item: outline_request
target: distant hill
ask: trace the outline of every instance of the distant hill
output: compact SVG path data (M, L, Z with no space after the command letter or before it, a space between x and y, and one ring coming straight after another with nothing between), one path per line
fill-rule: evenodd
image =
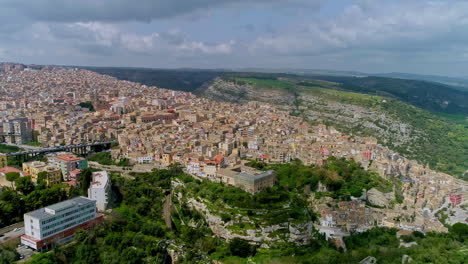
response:
M209 81L224 74L224 71L195 69L159 69L137 68L125 68L103 67L78 67L93 71L98 73L112 76L121 80L124 80L136 82L150 86L156 86L168 89L184 91L193 91Z
M420 80L432 82L436 82L452 86L453 88L464 91L468 91L468 78L460 78L443 76L431 75L410 74L406 73L382 73L380 74L372 74L372 76L392 78L396 78L412 80Z
M285 69L269 70L277 73L267 73L268 69L253 68L247 69L239 69L244 73L220 69L216 70L194 69L158 69L136 68L92 67L82 67L99 73L113 76L119 79L137 82L147 85L152 85L174 90L189 91L193 92L210 84L215 78L230 75L245 76L254 74L256 77L269 78L285 77L299 80L303 79L307 80L314 79L332 82L341 84L334 88L373 95L381 95L396 98L413 105L435 113L456 114L468 115L468 92L458 90L451 86L435 82L382 77L366 76L362 73L356 72L347 72L320 70L307 70ZM256 71L255 74L249 71Z
M451 86L433 82L380 77L358 77L336 76L329 76L320 75L307 77L310 79L322 80L340 84L338 89L374 95L379 95L397 98L403 101L426 110L437 113L458 114L468 115L468 92L466 92L455 89Z

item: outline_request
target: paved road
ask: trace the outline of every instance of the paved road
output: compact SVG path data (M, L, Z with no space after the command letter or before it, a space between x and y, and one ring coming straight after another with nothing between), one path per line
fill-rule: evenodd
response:
M12 225L1 228L0 229L0 235L4 234L11 231L16 228L22 228L24 226L24 222L22 222L24 221L13 224Z
M20 255L21 260L17 261L21 263L26 261L34 254L35 254L39 253L30 248L26 246L22 245L21 245L17 247L16 250Z
M8 232L4 233L2 237L0 237L0 244L5 243L13 239L19 238L20 236L24 234L24 227L20 227Z
M171 193L170 193L166 195L165 200L163 207L163 214L166 226L170 229L172 229L171 211L172 203L172 197Z

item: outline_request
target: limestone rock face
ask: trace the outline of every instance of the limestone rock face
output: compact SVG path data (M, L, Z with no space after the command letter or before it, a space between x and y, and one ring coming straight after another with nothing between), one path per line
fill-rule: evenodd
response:
M221 217L213 214L209 211L204 203L191 198L188 201L188 205L204 215L208 224L215 235L229 241L230 240L237 237L250 242L250 243L259 245L264 248L268 248L270 243L279 240L285 240L300 245L304 245L310 242L310 240L313 236L313 223L309 222L297 223L293 224L288 222L277 225L263 226L253 229L247 229L242 234L234 232L227 227L231 221L226 223L222 221Z
M375 188L371 188L367 193L367 201L371 204L377 206L384 207L388 207L389 205L395 198L394 192L384 193L379 191Z

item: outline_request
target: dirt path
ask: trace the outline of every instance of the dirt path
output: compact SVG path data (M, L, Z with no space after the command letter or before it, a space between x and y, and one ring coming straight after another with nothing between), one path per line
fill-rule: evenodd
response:
M171 214L172 200L172 196L170 192L166 195L164 204L163 209L163 215L166 226L170 229L172 228Z

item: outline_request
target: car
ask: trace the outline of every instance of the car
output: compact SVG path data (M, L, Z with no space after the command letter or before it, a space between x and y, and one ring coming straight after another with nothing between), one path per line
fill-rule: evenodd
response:
M15 232L20 231L22 229L20 228L16 228L12 231Z

